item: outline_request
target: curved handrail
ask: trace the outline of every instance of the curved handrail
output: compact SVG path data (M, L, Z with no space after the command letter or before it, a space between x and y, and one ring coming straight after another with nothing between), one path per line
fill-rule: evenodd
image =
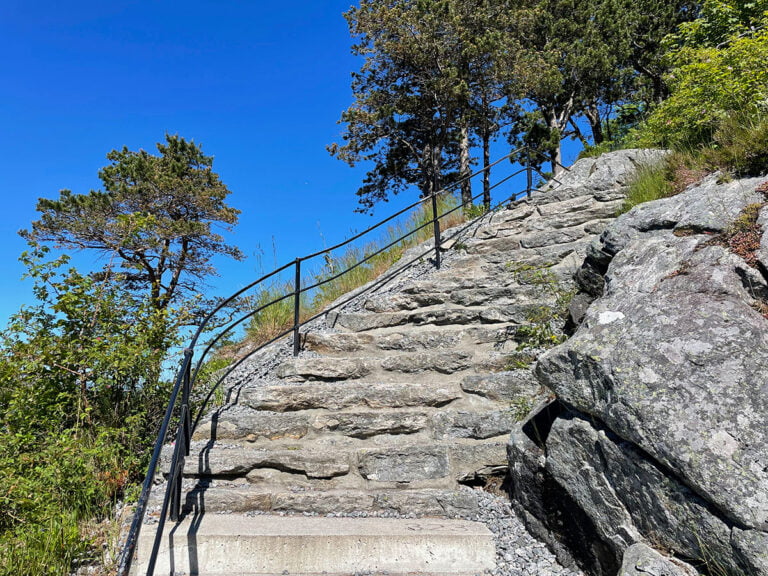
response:
M188 456L192 435L218 387L245 361L264 348L293 332L294 336L294 354L298 353L300 342L300 328L328 313L343 306L359 296L384 284L423 258L424 252L406 262L399 264L361 289L355 290L349 298L338 300L329 307L301 321L300 316L301 296L341 277L385 251L397 246L420 230L432 226L435 238L435 263L439 268L441 244L439 221L446 216L463 208L461 204L438 215L436 208L436 198L457 189L461 184L489 170L504 161L522 157L523 152L529 160L531 152L546 157L538 151L522 146L492 163L409 205L361 232L331 247L294 260L262 276L221 301L204 317L185 349L153 451L128 535L118 562L118 576L127 576L133 559L157 469L179 396L183 397L179 409L179 423L167 486L158 520L155 539L147 570L147 576L152 576L166 519L177 520L180 512L181 476L185 457ZM295 311L293 325L249 352L229 366L211 387L193 419L190 404L191 391L209 354L221 340L244 322L265 309L289 298L293 298ZM427 202L432 202L432 218L371 253L365 253L362 259L342 271L305 286L301 286L301 263L328 254L350 244L418 206L425 206ZM295 282L292 290L221 326L217 334L208 342L193 367L194 350L207 327L221 311L237 302L243 295L293 267L295 271ZM532 166L530 159L524 167L491 186L492 190L523 172L527 174L527 187L498 203L495 207L487 206L488 211L518 198L522 194L530 196L532 190ZM448 239L454 238L471 226L472 221L452 232ZM472 203L485 193L472 196Z

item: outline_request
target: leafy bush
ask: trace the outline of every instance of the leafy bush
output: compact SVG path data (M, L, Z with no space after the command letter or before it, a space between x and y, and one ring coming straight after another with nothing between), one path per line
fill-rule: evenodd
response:
M737 116L741 119L768 112L768 30L762 30L751 36L739 37L719 47L704 47L684 48L674 54L673 58L678 65L669 78L671 94L648 118L645 124L634 136L638 145L670 147L678 149L699 147L712 141L718 131L730 118Z
M519 341L521 350L532 348L550 348L563 342L567 338L561 329L567 315L570 302L576 291L560 282L554 273L546 267L541 267L526 265L510 265L518 283L532 285L540 287L541 291L551 297L553 303L541 305L531 309L526 315L527 324L519 326L514 337Z
M82 523L94 516L104 517L142 475L169 389L159 378L163 358L172 341L166 330L170 319L117 284L83 276L73 269L63 271L67 258L45 262L47 250L35 248L24 256L38 301L37 306L25 307L14 316L0 338L0 478L0 575L37 574L68 574L73 559L89 550L90 540L81 530Z

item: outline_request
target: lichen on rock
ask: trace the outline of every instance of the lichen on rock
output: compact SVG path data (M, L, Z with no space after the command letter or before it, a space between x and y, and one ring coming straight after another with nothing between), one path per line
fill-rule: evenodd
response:
M765 200L757 190L762 178L720 183L712 176L680 195L638 206L612 223L591 246L576 279L581 289L571 308L576 331L571 339L541 356L535 372L541 383L553 391L564 409L551 425L543 450L544 461L537 473L555 489L562 490L591 521L589 528L616 554L611 561L596 562L598 572L608 573L630 545L640 542L655 544L711 570L715 564L730 573L767 574L764 550L754 543L768 539L768 371L768 320L760 313L767 293L765 235L755 265L725 243L712 241L727 230L746 207ZM524 458L510 464L513 472L522 469ZM509 448L512 455L522 453L518 434L518 446ZM555 530L550 517L537 520Z

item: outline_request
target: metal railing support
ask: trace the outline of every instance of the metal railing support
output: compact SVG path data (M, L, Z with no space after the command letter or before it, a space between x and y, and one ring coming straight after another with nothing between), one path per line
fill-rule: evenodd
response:
M527 197L530 197L532 192L532 166L531 161L530 152L528 148L526 148L526 177L527 181L526 188L526 193Z
M295 261L295 279L294 316L293 339L293 353L294 357L298 356L300 349L300 309L301 287L301 259L297 258Z
M439 216L437 210L437 192L433 192L431 199L433 216L434 241L435 243L435 264L438 270L441 266L441 260L440 243L441 245Z

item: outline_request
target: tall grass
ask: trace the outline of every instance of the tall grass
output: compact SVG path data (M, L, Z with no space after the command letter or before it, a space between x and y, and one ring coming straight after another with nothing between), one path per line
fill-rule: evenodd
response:
M90 543L82 539L80 528L80 513L70 510L60 510L55 514L51 514L46 522L26 526L22 525L14 531L4 533L0 539L0 574L4 576L49 576L59 576L68 574L75 559L88 550Z
M320 269L310 273L310 281L304 280L305 285L323 283L311 292L302 292L300 320L305 320L320 312L341 296L378 278L402 257L405 251L433 237L433 216L431 204L426 203L419 206L406 220L390 225L378 238L363 245L349 245L338 255L324 254L325 260ZM247 344L258 345L269 341L281 333L289 330L294 322L294 281L276 281L257 292L248 303L248 307L252 310L287 295L291 295L258 312L250 319L246 331ZM454 195L445 195L437 201L437 214L454 211L439 218L441 230L455 226L467 220Z
M672 194L673 190L672 186L668 179L666 165L641 167L630 185L626 198L618 214L627 212L637 205L666 197Z

